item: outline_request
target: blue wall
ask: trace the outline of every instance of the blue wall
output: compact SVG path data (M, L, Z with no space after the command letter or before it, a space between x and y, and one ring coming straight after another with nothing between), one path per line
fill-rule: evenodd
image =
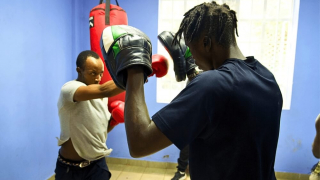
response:
M299 22L298 27L295 66L294 73L292 97L291 106L290 110L283 111L281 121L281 127L277 153L275 169L278 171L286 172L309 173L311 168L317 161L313 156L311 151L311 147L315 134L315 119L320 112L320 28L320 0L300 0Z
M63 84L74 77L75 65L75 56L81 48L81 41L79 29L83 27L79 14L79 0L73 0L69 1L61 0L49 1L31 0L27 1L13 0L8 1L0 1L0 5L1 9L0 14L0 49L1 54L0 75L0 115L1 122L0 129L0 152L1 156L0 171L0 179L9 180L16 180L27 179L31 180L44 179L52 175L55 165L58 149L55 137L59 136L60 130L57 112L57 101L60 89Z
M75 78L75 60L78 53L83 50L90 49L88 21L89 11L98 3L94 1L78 0L66 1L62 0L50 1L22 1L12 0L10 1L0 1L0 20L1 24L0 39L1 58L0 83L0 115L1 123L0 152L1 156L0 173L0 179L33 179L45 179L53 174L58 147L55 137L59 136L60 130L56 104L61 86L67 81ZM300 173L309 173L311 167L317 160L312 156L311 145L315 134L314 121L320 110L320 82L319 78L320 66L320 4L319 0L301 0L300 6L296 56L291 109L282 112L281 129L275 167L276 171ZM140 29L149 36L153 44L153 53L156 53L157 45L158 0L135 0L135 4L128 0L119 0L120 5L127 11L129 24ZM131 158L128 151L124 124L118 126L110 133L107 143L114 150L111 156L121 158ZM153 76L145 86L146 100L151 116L166 104L156 103L156 80ZM173 145L161 151L141 159L153 161L170 162L176 162L179 151Z

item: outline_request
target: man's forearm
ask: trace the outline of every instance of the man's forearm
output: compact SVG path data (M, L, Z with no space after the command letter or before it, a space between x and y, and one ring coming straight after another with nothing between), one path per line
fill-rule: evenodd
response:
M74 98L74 101L84 101L94 99L107 97L111 97L116 95L124 91L116 86L112 80L107 82L101 85L99 84L94 84L86 86L80 86L76 91L73 98Z
M128 76L127 83L126 91L125 112L125 124L127 135L128 142L130 153L133 157L140 156L134 153L139 152L145 150L146 140L146 136L148 136L148 132L147 129L151 122L145 101L144 92L144 84L143 79L144 74L141 70L139 74L139 69L130 69L133 71L137 70L138 72Z
M136 67L128 69L128 77L126 87L125 113L125 124L126 130L129 149L132 157L141 157L152 154L162 149L167 147L173 143L159 130L159 129L153 121L151 121L145 101L144 92L144 75L142 67Z
M106 82L101 85L100 85L99 89L105 98L106 97L111 97L123 92L124 92L124 90L119 88L115 85L114 81L111 80Z

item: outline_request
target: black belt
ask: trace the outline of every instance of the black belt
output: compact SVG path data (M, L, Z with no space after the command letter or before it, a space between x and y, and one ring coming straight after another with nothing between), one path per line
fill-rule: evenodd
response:
M58 161L64 164L77 167L83 168L88 166L92 163L90 162L94 162L95 161L90 161L86 160L81 162L74 163L76 162L69 162L67 161L59 155L58 156Z

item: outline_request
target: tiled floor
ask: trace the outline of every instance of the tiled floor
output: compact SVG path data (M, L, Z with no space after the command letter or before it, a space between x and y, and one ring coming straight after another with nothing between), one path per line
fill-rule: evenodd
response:
M112 174L111 180L171 180L171 179L174 175L176 171L176 169L166 169L158 168L144 167L128 165L117 164L113 164L109 163L108 166ZM186 180L190 180L189 175L186 179Z
M144 167L128 165L117 164L113 164L109 163L108 166L112 174L111 180L171 180L171 179L176 171L176 169L166 169L156 168ZM279 180L293 180L291 179L276 179ZM186 180L190 180L190 179L189 175L186 179Z
M142 161L136 161L121 159L120 164L116 163L115 164L113 159L109 159L108 165L109 169L112 174L111 180L170 180L174 175L176 171L176 164L169 164L165 165L161 163ZM290 173L276 173L278 180L309 180L309 174L302 175ZM190 180L189 174L187 174L186 180ZM54 180L54 175L48 179L49 180Z

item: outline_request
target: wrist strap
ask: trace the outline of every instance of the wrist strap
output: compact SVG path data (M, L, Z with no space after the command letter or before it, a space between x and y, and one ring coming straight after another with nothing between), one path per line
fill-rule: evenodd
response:
M192 73L188 74L187 75L188 79L190 79L190 80L197 76L199 73L197 70L194 70Z

